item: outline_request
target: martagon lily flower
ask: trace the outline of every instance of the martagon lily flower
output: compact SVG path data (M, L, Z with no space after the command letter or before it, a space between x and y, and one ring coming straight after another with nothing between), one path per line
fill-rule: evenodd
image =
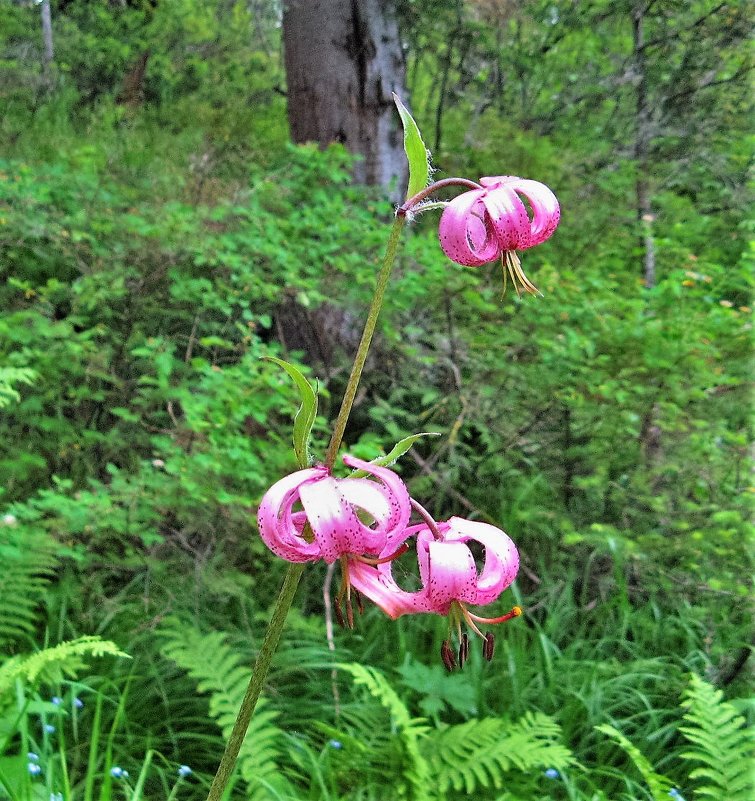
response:
M258 509L258 527L263 540L273 553L290 562L305 562L323 559L329 564L339 560L342 568L342 584L334 605L339 622L344 625L341 603L345 601L346 617L349 627L353 627L350 573L351 566L362 563L373 565L394 558L407 550L408 546L398 543L394 554L383 555L388 541L393 541L406 529L411 513L410 499L403 481L392 471L350 456L343 456L346 466L366 472L369 478L335 478L324 465L297 471L276 482L265 494ZM357 595L357 602L361 610L361 601Z
M544 242L553 234L560 220L560 208L554 193L542 183L513 176L481 177L479 189L465 192L450 201L444 209L439 225L439 238L442 249L451 260L466 266L479 266L500 258L504 275L504 287L509 274L517 293L522 289L535 295L539 292L523 272L517 251L524 250ZM532 210L532 218L522 198L527 200Z
M416 592L403 591L393 577L391 560L385 560L374 566L362 563L353 566L350 576L353 586L379 606L393 619L407 613L427 612L448 616L450 630L456 633L458 640L458 662L461 667L469 656L468 635L460 630L462 621L483 640L483 655L489 661L493 658L494 640L492 633L483 634L477 624L498 624L522 614L519 606L503 616L492 618L482 617L469 610L468 605L486 605L495 601L516 577L519 565L519 556L513 541L500 529L489 524L452 517L446 522L436 523L422 510L428 522L409 527L397 538L389 538L384 552L395 553L400 540L415 536L422 589ZM456 657L448 639L443 642L441 654L444 664L449 671L456 667ZM466 544L474 540L484 547L485 554L482 569L478 571L473 553Z

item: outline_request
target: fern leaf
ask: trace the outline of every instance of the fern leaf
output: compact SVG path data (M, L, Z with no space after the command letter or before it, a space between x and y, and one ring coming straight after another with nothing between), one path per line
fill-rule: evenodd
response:
M504 774L513 769L528 771L534 768L554 768L562 771L575 763L574 755L560 741L561 729L549 716L537 712L526 714L520 721L513 723L497 718L486 718L448 727L432 733L423 744L438 789L442 794L450 788L470 794L482 788L493 787L498 790L503 788Z
M683 696L682 707L687 710L684 719L688 724L679 728L693 748L681 754L682 758L700 764L690 774L691 779L702 780L695 792L697 797L735 801L749 801L755 794L752 765L753 751L755 740L753 729L747 727L744 717L738 714L731 704L723 700L723 693L697 676L692 674L689 686Z
M230 735L250 677L250 668L242 663L242 657L228 645L225 634L218 632L206 634L173 620L159 632L164 640L163 654L175 662L197 681L197 691L210 694L209 711L227 741ZM283 733L275 723L279 713L268 708L265 699L260 698L239 755L239 767L241 775L247 785L249 801L266 801L290 790L288 783L281 773Z
M655 801L668 801L669 790L672 790L673 783L670 779L656 772L650 762L640 750L621 732L612 726L605 724L594 727L599 731L605 734L615 741L630 758L646 783Z
M42 599L57 561L52 540L46 535L34 531L33 537L26 528L3 527L3 541L0 545L0 615L0 648L26 634L33 631L36 617L36 609Z
M85 636L72 641L68 641L27 656L15 656L0 665L0 698L13 687L15 680L21 679L30 685L59 682L65 675L74 676L86 667L86 657L110 656L129 657L114 644L95 636Z
M364 666L358 663L338 664L340 669L350 674L356 685L364 687L382 706L389 713L391 728L395 737L399 738L402 744L402 753L405 757L402 767L403 778L410 798L414 801L429 801L428 789L431 785L429 765L426 757L419 746L429 730L425 723L424 719L412 717L406 706L390 685L384 675L374 668Z

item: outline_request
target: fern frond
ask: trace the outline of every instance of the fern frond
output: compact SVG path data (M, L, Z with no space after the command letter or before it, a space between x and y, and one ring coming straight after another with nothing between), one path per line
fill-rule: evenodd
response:
M450 788L472 794L480 787L502 789L505 773L513 769L528 771L534 768L554 768L560 771L576 763L570 750L560 742L561 728L548 715L529 712L515 724L499 718L486 718L444 728L435 732L425 740L423 747L439 790L442 794Z
M16 679L21 679L32 686L39 683L55 683L61 681L64 676L74 676L86 667L86 658L109 655L129 658L113 642L103 640L97 636L86 636L50 647L30 655L12 657L0 665L0 696L12 689Z
M22 367L9 367L0 367L0 409L20 400L20 394L14 387L19 384L32 385L38 375L36 371L30 368Z
M696 796L729 801L748 801L755 796L755 783L753 779L753 748L755 744L754 729L747 727L744 717L738 714L731 704L723 700L723 693L693 674L689 686L683 695L682 707L687 710L684 719L688 725L679 728L693 748L681 754L681 758L701 764L690 773L690 779L699 779L703 782L696 790Z
M621 732L608 724L595 726L595 729L605 734L615 741L630 758L646 783L655 801L668 801L669 791L673 786L673 782L666 777L656 772L650 762L640 750Z
M388 712L393 736L401 741L401 751L405 758L403 764L403 776L409 796L414 801L424 801L429 798L430 776L429 764L419 745L430 730L425 724L424 719L412 717L403 701L399 697L382 674L376 669L356 663L338 664L339 669L350 674L354 681L355 685L364 687L380 704Z
M36 609L42 599L50 578L57 563L52 540L45 533L35 532L32 536L26 528L11 526L3 526L3 536L0 545L0 619L0 648L21 636L33 631L36 617Z
M250 668L228 644L226 634L219 632L204 633L174 620L159 631L165 643L162 653L175 662L197 681L197 691L210 694L209 711L227 741L230 735L250 678ZM278 797L291 789L281 771L283 744L283 731L274 723L280 713L267 708L265 699L261 698L258 704L239 754L239 765L241 776L247 784L249 801L264 801Z

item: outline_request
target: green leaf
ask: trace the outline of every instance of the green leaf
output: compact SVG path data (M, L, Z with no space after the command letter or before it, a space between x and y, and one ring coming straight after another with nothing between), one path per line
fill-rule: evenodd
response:
M300 371L293 365L275 357L265 357L265 360L273 362L283 368L294 381L300 393L301 399L301 404L294 418L293 439L294 450L300 467L305 468L311 463L309 444L311 432L317 413L318 404L316 392Z
M404 130L404 148L409 165L409 179L407 193L407 200L428 186L430 174L430 155L425 145L418 127L410 113L397 95L393 92L393 98L399 112Z
M421 432L401 439L391 450L388 454L373 460L370 463L378 466L385 467L392 465L404 454L408 451L419 438L426 436L440 436L440 432ZM351 477L362 477L368 474L362 470L356 470Z

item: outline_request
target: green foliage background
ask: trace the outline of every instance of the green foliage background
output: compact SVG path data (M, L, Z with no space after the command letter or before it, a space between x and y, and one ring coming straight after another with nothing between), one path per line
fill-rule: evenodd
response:
M745 3L657 2L647 7L645 70L654 120L649 158L658 282L644 288L633 140L636 122L631 3L404 1L397 5L407 49L409 98L440 177L518 174L547 182L560 198L564 217L553 240L523 255L524 267L545 297L502 296L496 265L472 271L449 263L438 247L433 220L421 218L407 233L347 442L352 452L371 459L416 431L440 431L400 460L401 475L438 518L458 513L502 525L520 545L524 569L500 609L520 602L527 614L500 632L492 666L475 653L463 674L445 675L437 658L445 621L427 618L388 621L374 608L328 650L323 619L323 567L308 569L241 763L233 799L662 799L675 786L687 798L749 798L750 512L748 477L752 251L745 179L749 156ZM289 435L297 401L289 379L263 356L286 358L319 382L320 406L312 447L323 453L393 212L378 191L352 186L347 153L287 143L278 5L271 2L52 2L56 57L52 74L42 74L38 7L4 0L0 13L0 799L203 798L284 569L258 541L251 512L266 487L296 466ZM28 774L27 752L41 757L41 776ZM109 776L116 764L131 773L127 782ZM175 786L181 762L195 773ZM146 70L137 82L134 69L147 52Z

